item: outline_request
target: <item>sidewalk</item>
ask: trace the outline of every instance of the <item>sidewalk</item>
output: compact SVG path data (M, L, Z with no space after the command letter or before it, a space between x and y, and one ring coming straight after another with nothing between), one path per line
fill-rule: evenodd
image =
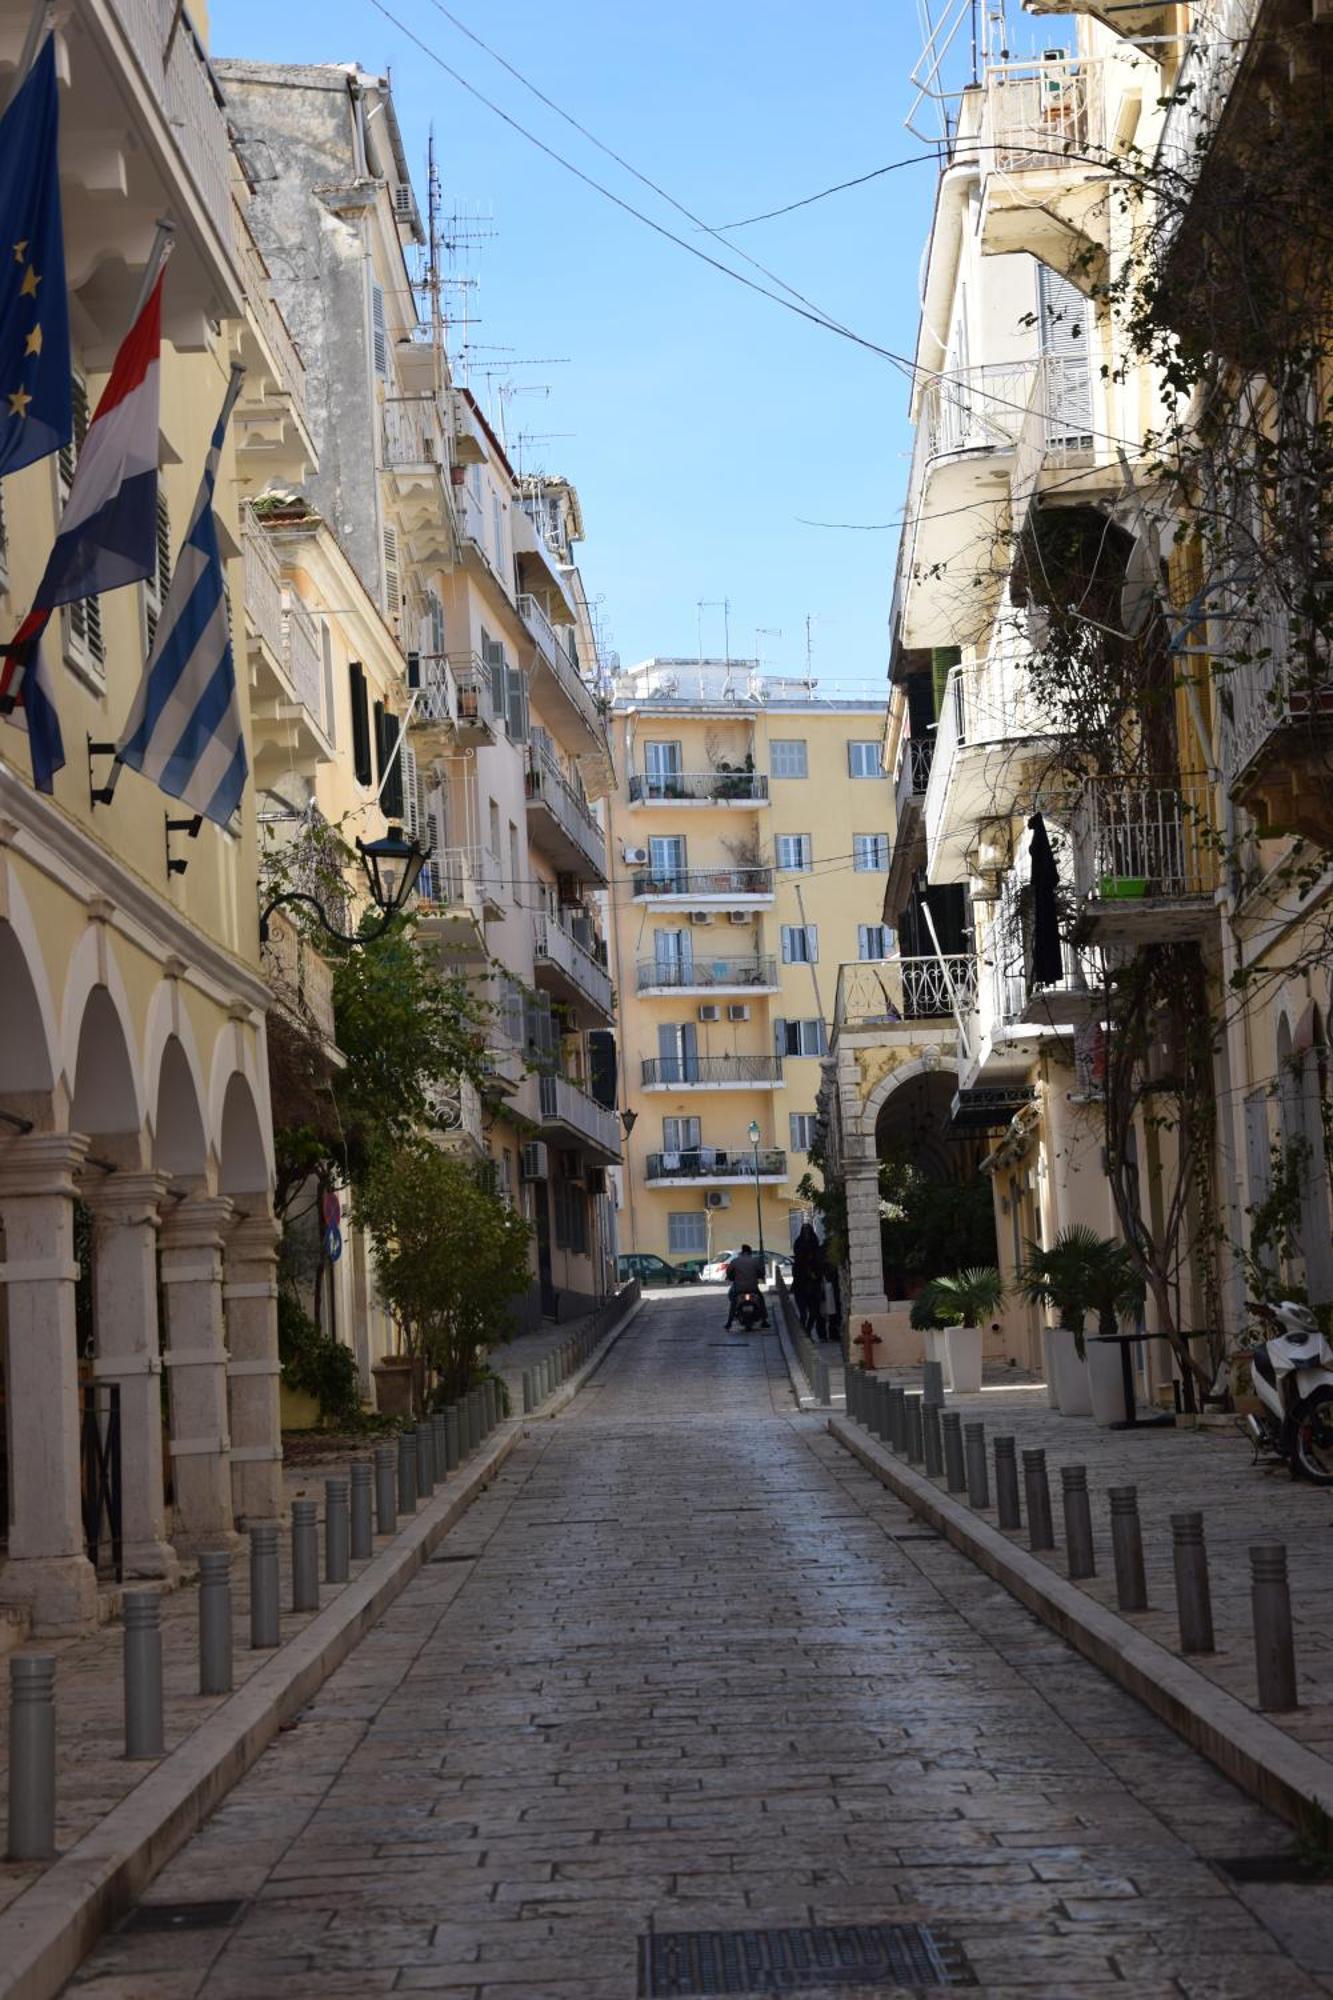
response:
M1292 1480L1285 1469L1251 1465L1251 1449L1233 1426L1109 1431L1087 1418L1067 1418L1048 1406L1045 1386L1015 1370L989 1370L980 1394L946 1398L965 1422L984 1421L994 1502L993 1442L996 1435L1013 1434L1021 1471L1023 1450L1045 1449L1057 1546L1055 1552L1028 1552L1026 1527L1005 1539L1073 1591L1103 1607L1123 1632L1141 1634L1179 1659L1170 1515L1195 1508L1203 1513L1217 1651L1212 1655L1190 1655L1188 1667L1257 1716L1248 1550L1257 1543L1284 1543L1288 1551L1300 1708L1289 1713L1263 1716L1263 1722L1321 1757L1333 1757L1333 1491ZM1106 1489L1122 1484L1137 1487L1150 1610L1127 1618L1117 1612ZM1060 1467L1077 1464L1086 1466L1096 1549L1097 1576L1073 1585L1066 1581ZM880 1377L919 1389L920 1371L890 1370ZM895 1473L926 1486L922 1471L895 1460ZM970 1517L995 1528L994 1506Z

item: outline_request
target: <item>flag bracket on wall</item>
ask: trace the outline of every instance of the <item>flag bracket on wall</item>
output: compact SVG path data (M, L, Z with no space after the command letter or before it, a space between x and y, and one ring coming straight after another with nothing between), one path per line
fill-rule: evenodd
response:
M172 855L172 835L184 834L191 840L198 838L203 822L203 814L174 818L164 813L166 864L168 878L185 874L189 864L188 859Z
M117 745L113 742L96 742L89 733L87 740L88 774L90 809L95 810L98 804L109 805L113 802L115 787L111 784L98 785L95 781L93 765L95 759L103 757L114 759Z

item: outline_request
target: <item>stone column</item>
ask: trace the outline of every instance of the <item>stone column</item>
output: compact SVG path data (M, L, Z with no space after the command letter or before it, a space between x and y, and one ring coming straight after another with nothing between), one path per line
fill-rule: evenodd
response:
M844 1168L848 1218L848 1255L852 1295L845 1312L849 1331L854 1335L853 1317L888 1313L889 1307L884 1288L879 1206L878 1160L872 1153L869 1158L845 1157Z
M94 1218L93 1286L96 1351L93 1369L95 1380L118 1386L120 1409L120 1464L123 1565L125 1578L176 1579L179 1564L166 1535L162 1440L162 1363L159 1337L156 1257L159 1210L168 1181L156 1173L119 1172L98 1177L80 1190Z
M170 1439L174 1492L173 1541L185 1553L235 1546L227 1416L227 1363L222 1292L222 1248L234 1205L226 1198L192 1196L164 1211L161 1230L161 1276L166 1302L167 1346L163 1356L170 1385Z
M236 1219L226 1235L224 1293L227 1326L232 1502L235 1517L242 1526L279 1519L283 1512L282 1454L280 1418L276 1267L280 1228L268 1210Z
M11 1508L7 1562L0 1574L0 1602L29 1607L35 1633L67 1631L94 1624L97 1614L97 1577L86 1555L81 1513L81 1431L75 1318L76 1265L73 1242L74 1179L90 1142L80 1135L33 1133L0 1142L0 1214L6 1247L0 1273L6 1292L6 1382Z

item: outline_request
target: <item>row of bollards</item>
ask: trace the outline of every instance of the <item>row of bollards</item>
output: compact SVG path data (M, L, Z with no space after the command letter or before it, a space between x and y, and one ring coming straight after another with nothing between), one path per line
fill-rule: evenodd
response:
M325 1480L322 1581L336 1586L349 1581L352 1563L373 1556L375 1533L388 1537L485 1438L503 1418L500 1386L494 1377L374 1452L352 1464L349 1477L335 1476ZM55 1659L51 1655L20 1654L10 1661L8 1860L46 1860L55 1853L56 1772ZM128 1588L123 1595L124 1743L127 1760L150 1761L162 1757L166 1740L160 1591ZM201 1696L226 1695L234 1686L234 1635L230 1554L220 1551L199 1554L198 1691ZM264 1521L249 1529L250 1649L276 1649L281 1641L280 1525ZM291 1503L291 1610L296 1614L319 1611L321 1560L318 1503L302 1496Z
M533 1413L567 1380L585 1364L605 1336L606 1328L593 1320L522 1372L522 1406L524 1415Z
M949 1495L965 1495L971 1509L988 1511L992 1503L984 1423L963 1421L959 1412L940 1408L941 1388L928 1362L923 1395L856 1368L847 1372L847 1414L911 1465L923 1465L927 1479L942 1480ZM1277 1713L1299 1705L1286 1546L1266 1543L1249 1548L1252 1620L1259 1710ZM1056 1539L1045 1449L1023 1449L1021 1491L1016 1438L1001 1434L993 1439L994 1502L997 1524L1005 1533L1021 1534L1026 1515L1028 1548L1037 1554L1055 1551ZM1181 1654L1208 1655L1216 1650L1203 1515L1196 1510L1171 1515L1173 1574ZM1110 1535L1118 1609L1123 1613L1145 1613L1149 1605L1137 1488L1123 1484L1109 1489ZM1075 1582L1096 1576L1096 1551L1086 1465L1060 1467L1066 1575Z

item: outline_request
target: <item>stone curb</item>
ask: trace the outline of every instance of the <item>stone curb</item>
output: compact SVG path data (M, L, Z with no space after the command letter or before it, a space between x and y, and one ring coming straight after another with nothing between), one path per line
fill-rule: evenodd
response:
M1247 1793L1294 1825L1308 1825L1315 1816L1333 1816L1333 1765L1197 1672L1190 1665L1056 1573L976 1513L900 1461L848 1419L835 1415L826 1422L830 1434L885 1486L1094 1665L1129 1692Z
M541 1406L525 1415L520 1411L520 1419L530 1425L547 1420L563 1411L602 1362L609 1351L641 1311L644 1302L641 1298L634 1302L622 1320L609 1330L599 1345L577 1371L563 1382ZM519 1398L521 1401L521 1370Z
M773 1323L778 1335L793 1393L802 1414L825 1414L838 1409L842 1399L840 1392L833 1394L830 1403L824 1404L819 1401L800 1366L780 1306L772 1314Z
M383 1614L498 1471L524 1434L525 1421L507 1418L453 1488L441 1491L319 1612L90 1831L54 1863L0 1917L0 1991L7 2000L52 2000L101 1936L200 1827L276 1736L282 1723L309 1701Z

